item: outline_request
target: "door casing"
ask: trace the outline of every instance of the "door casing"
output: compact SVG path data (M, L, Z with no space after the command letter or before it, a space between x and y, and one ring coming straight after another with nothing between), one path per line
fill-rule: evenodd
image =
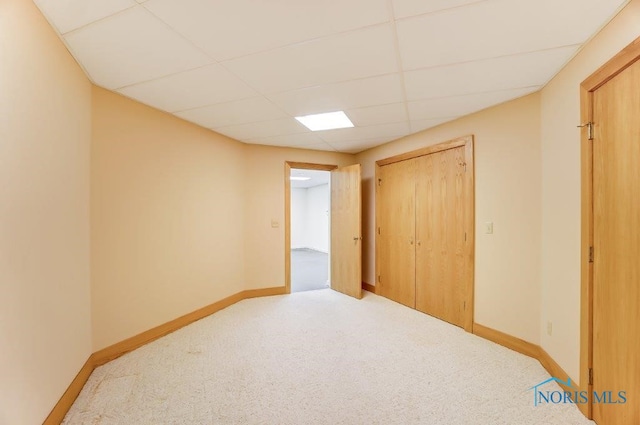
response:
M593 123L593 95L595 91L640 59L640 36L621 51L581 83L580 89L581 117L581 246L581 284L580 321L581 325L580 338L580 382L581 390L588 392L590 402L577 405L586 418L592 419L593 413L591 396L593 389L589 379L591 370L593 366L593 264L590 260L590 250L594 243L593 190L593 147L590 135L589 123Z
M291 186L290 181L291 169L301 169L327 171L331 171L339 167L336 165L310 163L289 161L285 161L284 168L285 205L285 293L290 294L291 292Z

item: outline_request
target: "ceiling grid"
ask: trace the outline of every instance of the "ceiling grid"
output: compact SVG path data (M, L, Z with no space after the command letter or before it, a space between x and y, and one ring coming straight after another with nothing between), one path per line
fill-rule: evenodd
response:
M251 0L34 0L95 84L246 143L355 153L539 90L629 1L622 0L361 0L285 0L274 2ZM296 116L333 112L344 111L355 127L312 132L295 120Z

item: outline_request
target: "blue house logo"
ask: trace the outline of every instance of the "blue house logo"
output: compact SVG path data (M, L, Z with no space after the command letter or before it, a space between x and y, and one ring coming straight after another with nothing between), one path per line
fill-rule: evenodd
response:
M545 392L539 391L538 388L543 386L551 382L556 382L560 384L570 388L574 388L569 377L566 382L558 378L554 377L550 377L550 378L535 385L526 391L534 390L534 406L538 406L539 402L552 403L556 403L565 402L564 400L568 397L567 394L573 394L570 392L562 392L558 391L548 392L550 391ZM551 401L553 393L557 395L555 398L561 397L558 401Z
M566 382L554 376L531 387L527 391L533 390L534 396L534 406L541 404L585 404L589 403L589 393L586 391L581 391L572 383L569 377ZM625 404L627 401L626 391L619 391L615 393L612 391L602 391L600 392L594 391L592 395L592 401L596 404ZM572 389L572 391L545 391L540 388L552 382L555 382L568 388Z

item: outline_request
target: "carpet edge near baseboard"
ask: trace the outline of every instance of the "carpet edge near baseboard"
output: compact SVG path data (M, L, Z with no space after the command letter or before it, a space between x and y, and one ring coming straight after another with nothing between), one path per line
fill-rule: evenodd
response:
M187 314L97 351L92 353L44 421L42 425L59 425L73 404L95 368L105 364L125 354L182 328L186 326L243 300L252 298L287 294L286 286L244 290L234 294Z
M473 327L473 334L482 338L493 342L537 360L550 375L567 383L570 378L563 368L540 346L516 337L483 325L474 322ZM558 383L564 391L572 393L576 391L576 388L569 387L559 382ZM588 412L584 410L586 405L578 405L578 409L589 419ZM587 388L579 386L577 391L583 390ZM572 381L577 385L576 381Z

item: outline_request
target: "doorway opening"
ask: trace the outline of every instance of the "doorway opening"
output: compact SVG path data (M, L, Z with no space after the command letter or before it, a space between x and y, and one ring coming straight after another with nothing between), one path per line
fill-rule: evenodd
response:
M293 168L290 173L290 220L291 292L298 292L330 288L329 258L330 254L330 172L323 170L313 170Z
M328 186L329 198L326 210L328 223L327 268L326 270L330 288L346 295L360 299L362 295L361 266L362 247L361 222L361 167L359 163L341 167L330 165L285 161L284 177L285 197L285 289L286 293L292 293L292 246L292 235L292 177L305 177L295 174L311 170L329 172L329 181ZM323 232L319 225L317 231ZM295 179L293 181L308 181Z

